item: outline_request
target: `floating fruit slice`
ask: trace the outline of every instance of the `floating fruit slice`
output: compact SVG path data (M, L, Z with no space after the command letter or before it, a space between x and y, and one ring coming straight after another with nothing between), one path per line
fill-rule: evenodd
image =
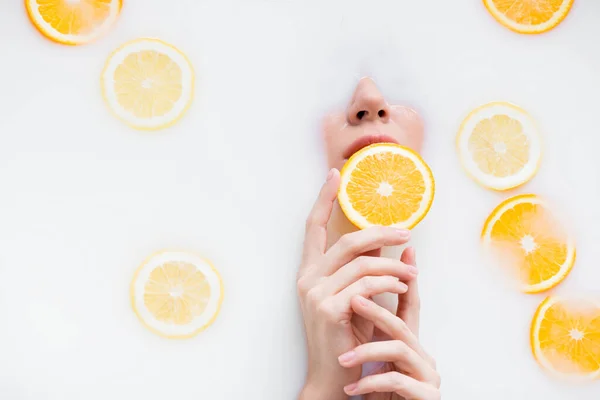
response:
M504 26L518 33L533 34L543 33L552 29L565 19L571 8L574 0L483 0L485 5L488 10L497 21Z
M576 253L574 242L544 201L536 195L518 195L505 201L495 208L487 219L483 228L482 239L485 246L492 251L501 264L516 275L520 283L521 291L528 293L535 293L550 289L560 283L569 273L574 265Z
M25 0L26 10L35 27L45 36L51 40L59 43L71 45L79 45L88 43L98 38L108 31L118 18L122 5L122 0Z
M541 158L541 140L535 123L526 111L510 103L494 102L482 106L474 110L466 117L462 123L457 136L457 147L460 160L467 173L476 181L485 187L497 190L505 190L517 187L529 181L537 172Z
M435 188L434 180L431 170L419 155L407 147L389 143L378 143L365 147L354 154L346 163L341 172L341 181L338 197L339 204L347 217L353 224L362 229L375 225L395 226L400 228L411 229L419 223L429 211L433 200Z
M111 111L119 118L136 129L154 130L169 126L177 122L189 108L193 97L194 85L194 72L191 64L185 55L173 46L156 39L139 39L124 44L109 57L102 73L101 81L104 98Z
M567 378L586 379L593 379L600 378L600 303L589 299L575 298L548 297L541 303L536 312L531 325L531 345L534 357L543 368L555 375Z
M209 262L196 255L185 252L159 252L148 259L137 269L131 284L131 299L133 310L142 323L153 332L164 337L177 339L193 337L210 325L215 319L219 311L223 298L223 287L221 279L218 273Z

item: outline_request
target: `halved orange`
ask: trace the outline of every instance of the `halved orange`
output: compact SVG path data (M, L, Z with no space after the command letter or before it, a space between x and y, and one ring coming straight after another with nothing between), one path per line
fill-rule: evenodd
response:
M73 45L79 45L88 43L100 37L110 29L118 18L122 5L122 0L25 0L27 12L35 27L45 36L51 40L62 44Z
M570 379L593 379L600 378L600 301L588 298L548 297L539 306L532 321L531 328L531 345L533 354L538 363L551 374Z
M533 34L543 33L552 29L562 22L568 14L573 4L574 0L483 0L486 7L495 19L504 26L518 33Z
M485 222L482 233L482 240L487 249L492 251L497 260L517 277L521 290L526 293L535 293L547 290L559 284L570 273L575 261L576 251L574 242L546 202L536 195L527 194L512 197L503 202L495 208Z
M433 175L429 167L417 153L407 147L390 143L378 143L366 147L357 152L346 162L341 172L341 181L338 197L339 203L347 218L360 229L375 225L394 226L399 228L412 229L426 216L433 202L435 187Z

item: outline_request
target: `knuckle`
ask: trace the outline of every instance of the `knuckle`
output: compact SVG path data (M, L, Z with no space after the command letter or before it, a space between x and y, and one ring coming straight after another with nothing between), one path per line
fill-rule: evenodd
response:
M406 382L403 375L400 373L396 371L390 373L391 384L392 386L394 391L400 391L406 388Z
M306 296L309 291L311 287L311 285L308 278L306 277L299 277L297 281L297 290L300 296L302 297Z
M309 305L315 306L319 303L320 299L320 294L317 289L313 288L308 289L305 296L306 300Z
M359 256L359 257L355 259L355 260L359 274L364 276L365 275L369 272L371 268L371 264L369 258L365 256Z
M397 355L403 358L408 354L408 346L403 342L399 340L396 340L395 343L395 348Z
M315 227L318 223L318 218L313 211L307 218L305 224L305 228L308 232L314 225Z
M318 305L317 309L317 313L322 316L325 320L330 321L335 321L336 317L335 313L334 308L331 302L327 301L323 301Z
M362 287L365 292L369 292L373 290L377 287L377 283L376 278L375 278L371 276L368 276L361 279L361 283Z
M353 235L351 234L347 234L341 237L339 241L341 247L346 250L351 251L353 251L357 246L357 242Z

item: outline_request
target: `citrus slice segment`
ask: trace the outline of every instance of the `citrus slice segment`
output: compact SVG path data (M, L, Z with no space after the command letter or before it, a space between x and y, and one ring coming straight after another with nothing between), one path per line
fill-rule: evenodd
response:
M45 36L51 40L62 44L79 45L88 43L100 37L110 29L118 18L122 5L122 0L25 0L26 9L30 19L38 30Z
M160 129L174 124L185 114L192 101L194 89L194 74L192 65L183 53L171 45L156 39L137 39L123 45L109 57L102 73L101 82L104 98L110 110L119 118L136 129L149 130Z
M223 288L222 281L218 272L208 261L192 253L164 251L154 254L141 265L136 272L131 284L130 293L133 310L142 323L153 332L161 336L175 339L193 337L210 325L218 315L223 298Z
M426 216L433 202L435 187L433 175L429 167L417 153L407 147L390 143L377 143L366 147L355 153L346 163L342 169L338 201L347 218L360 229L375 225L394 226L399 228L412 229Z
M531 326L531 347L535 359L544 369L554 375L570 379L595 379L600 378L600 302L589 299L569 297L548 297L539 306L533 318Z
M568 14L575 0L483 0L486 7L491 14L499 23L513 31L526 34L539 34L551 30L564 20Z
M495 208L485 222L482 233L482 240L485 246L506 269L515 275L523 292L528 293L535 293L547 290L559 284L570 272L575 262L576 250L574 242L550 208L541 198L535 195L528 194L511 197Z
M505 190L517 187L529 181L537 172L541 159L541 139L535 123L526 111L512 104L503 102L492 102L475 109L465 118L460 127L457 137L457 148L460 161L469 176L484 187L497 190Z

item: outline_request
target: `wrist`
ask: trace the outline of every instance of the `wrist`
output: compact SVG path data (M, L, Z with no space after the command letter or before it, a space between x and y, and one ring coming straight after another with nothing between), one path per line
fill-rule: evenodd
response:
M348 397L343 390L344 385L333 382L317 382L313 380L308 380L305 384L299 396L299 400L348 400Z

